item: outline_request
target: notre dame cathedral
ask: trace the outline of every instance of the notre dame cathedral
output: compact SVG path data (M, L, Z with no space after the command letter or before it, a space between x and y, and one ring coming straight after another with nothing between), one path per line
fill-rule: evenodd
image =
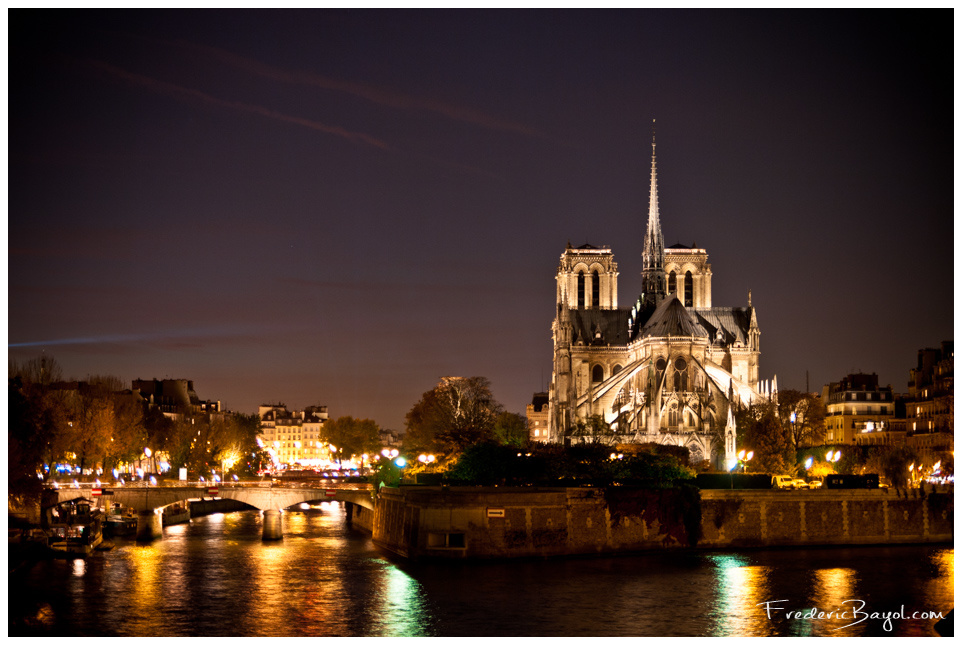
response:
M717 468L735 457L735 408L772 395L775 386L759 382L760 331L749 292L747 307L716 307L711 300L711 269L705 249L676 245L665 249L659 217L655 149L653 136L648 220L643 252L643 292L630 308L618 308L617 265L610 249L584 245L573 249L569 243L561 257L557 275L556 317L552 325L554 349L553 373L548 400L548 441L574 443L585 440L578 423L597 415L610 425L617 443L654 443L684 446L690 450L690 464L710 460Z

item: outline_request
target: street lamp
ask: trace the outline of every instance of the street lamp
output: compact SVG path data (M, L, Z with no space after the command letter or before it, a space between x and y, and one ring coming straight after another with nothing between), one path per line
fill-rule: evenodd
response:
M740 465L742 466L742 472L745 472L746 465L754 456L754 451L747 451L743 449L736 454L737 459L731 460L728 462L728 466L730 475L730 486L733 490L733 472L736 467Z

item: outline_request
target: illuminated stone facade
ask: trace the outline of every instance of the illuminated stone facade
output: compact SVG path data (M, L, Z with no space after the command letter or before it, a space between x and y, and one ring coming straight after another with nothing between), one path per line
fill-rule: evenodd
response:
M312 466L330 459L330 452L326 443L320 440L321 427L328 421L327 406L310 406L301 411L290 411L283 405L265 405L259 407L258 412L261 419L261 439L265 448L278 464Z
M556 316L552 326L554 357L548 409L549 441L571 443L585 441L584 421L599 415L615 432L606 439L613 443L658 443L689 447L692 464L710 459L716 467L735 456L734 405L746 405L771 394L775 387L759 382L760 331L750 295L746 307L713 307L711 297L711 269L705 249L681 245L665 249L658 210L655 146L653 141L648 223L643 246L643 292L630 308L618 308L617 265L610 249L586 245L564 249L557 272Z
M919 349L917 367L910 372L909 390L906 405L907 429L914 433L943 433L951 435L954 429L954 389L953 385L954 369L954 342L945 340L939 348Z
M891 386L879 387L877 374L850 374L837 383L832 383L824 387L822 397L826 407L825 423L826 427L825 443L839 445L851 445L856 442L856 437L862 438L890 429L895 416L895 405ZM871 443L865 440L857 443Z
M541 392L534 395L531 403L526 406L526 414L530 441L548 442L549 438L549 404L548 393Z

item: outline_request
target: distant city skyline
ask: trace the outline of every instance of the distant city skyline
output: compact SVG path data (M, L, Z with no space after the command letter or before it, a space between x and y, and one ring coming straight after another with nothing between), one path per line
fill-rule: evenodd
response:
M658 122L659 199L665 244L696 244L709 253L714 301L732 306L757 305L761 335L760 376L788 389L817 390L854 372L877 373L881 384L903 393L919 349L954 338L954 96L952 11L754 11L660 10L591 11L181 10L11 10L8 15L8 356L19 362L52 355L72 379L107 373L124 379L190 378L200 396L249 415L262 403L329 406L331 418L352 414L400 430L407 410L444 376L485 376L507 410L520 413L551 376L556 264L567 243L610 247L618 265L621 306L640 294L642 244L647 216L651 118Z

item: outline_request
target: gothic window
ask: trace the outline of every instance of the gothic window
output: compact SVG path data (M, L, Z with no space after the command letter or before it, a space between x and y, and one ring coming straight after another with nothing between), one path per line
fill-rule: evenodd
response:
M693 305L693 279L692 275L689 270L685 275L685 293L684 304L689 307Z
M673 402L669 408L668 413L668 425L670 428L677 427L678 423L678 411L677 404Z
M618 373L622 370L622 366L620 365L615 365L612 370L612 375L614 375Z
M668 278L668 294L670 295L676 293L677 289L676 274L674 270L669 273Z
M595 365L592 370L592 383L601 383L604 379L603 367L600 365Z
M675 372L673 382L674 380L674 389L677 391L688 391L688 385L687 364L683 358L680 357L675 360L674 364Z
M578 308L582 310L585 306L585 277L583 271L579 271L578 276L577 288L578 290Z
M597 309L600 305L600 279L597 269L592 274L592 308Z

